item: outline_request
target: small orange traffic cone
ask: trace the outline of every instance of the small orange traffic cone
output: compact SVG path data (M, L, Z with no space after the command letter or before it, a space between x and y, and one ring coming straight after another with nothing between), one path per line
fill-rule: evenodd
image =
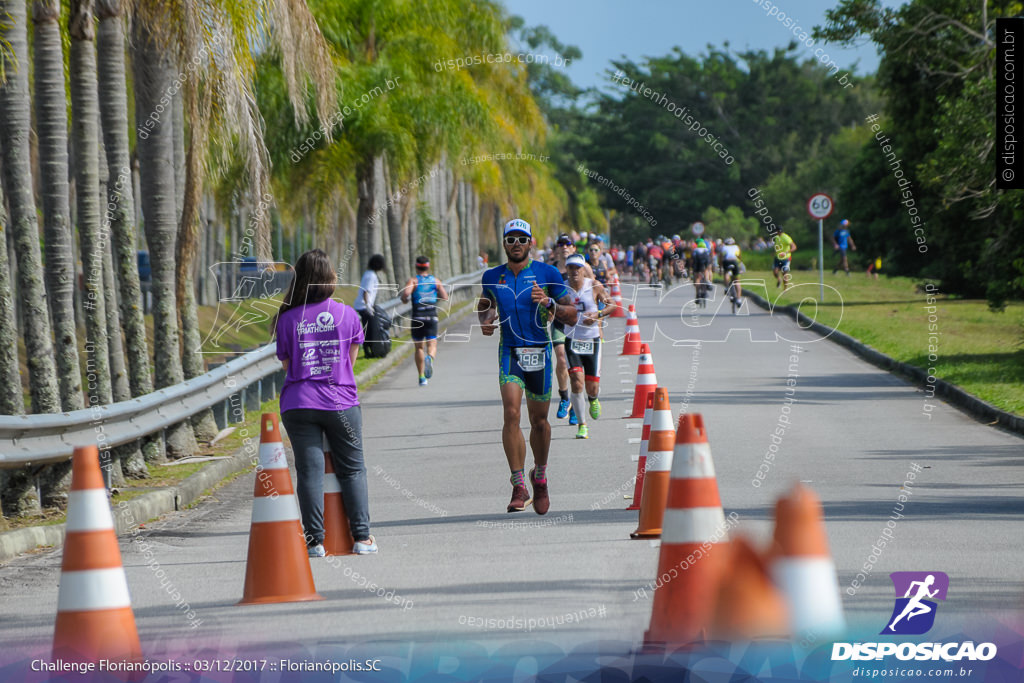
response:
M653 409L654 393L652 392L647 395L638 460L637 472L632 503L626 510L639 510L641 505L641 499L646 469L646 464Z
M724 549L723 564L726 568L721 576L715 612L710 630L711 638L718 640L782 639L788 637L788 612L785 600L772 581L767 564L744 537L733 539Z
M97 446L75 447L72 458L72 479L68 501L66 528L53 648L53 657L75 661L126 660L141 660L141 648L107 494L104 484L99 461L99 452Z
M325 470L323 487L324 497L324 510L323 521L325 534L323 544L327 556L353 554L354 543L341 491L340 483L335 473L328 443L325 436L324 442Z
M830 554L820 501L810 488L798 483L788 496L781 497L776 504L776 523L770 556L772 576L785 596L790 608L793 632L798 635L813 633L820 637L838 636L846 630L835 564Z
M243 598L238 605L319 600L324 599L316 593L300 520L297 502L289 471L276 414L264 413L261 418L260 466L256 478Z
M637 316L633 305L630 306L628 319L626 325L626 331L624 339L623 348L619 355L640 355L642 344Z
M617 274L613 279L611 285L611 296L613 301L614 309L610 316L614 318L622 318L627 317L623 307L620 284Z
M647 394L654 391L657 386L657 381L651 353L648 344L642 344L637 373L632 412L626 419L643 417Z
M638 528L630 535L632 539L657 538L662 534L662 525L669 486L675 436L667 387L657 387L653 394L653 401L650 431L646 461L646 469L641 498L641 505Z
M657 576L665 583L655 592L650 627L645 636L645 643L688 643L702 638L711 620L723 567L724 545L727 540L727 527L720 501L714 467L701 414L684 414L679 417L669 490L667 498Z

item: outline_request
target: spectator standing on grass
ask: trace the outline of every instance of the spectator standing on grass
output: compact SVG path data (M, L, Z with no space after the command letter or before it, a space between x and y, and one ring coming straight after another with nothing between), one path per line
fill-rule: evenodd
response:
M336 287L337 276L326 253L318 248L301 255L296 263L294 276L274 322L277 354L287 374L280 396L281 417L293 448L297 477L297 495L309 557L325 557L323 517L324 440L326 436L352 534L355 554L377 553L377 544L370 533L366 473L362 447L361 411L353 367L364 333L356 313L351 307L331 299Z

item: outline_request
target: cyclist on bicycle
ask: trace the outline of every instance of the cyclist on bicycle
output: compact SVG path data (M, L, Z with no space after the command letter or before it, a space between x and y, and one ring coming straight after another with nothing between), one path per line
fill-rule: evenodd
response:
M662 261L664 257L664 252L663 248L652 240L648 245L648 260L650 280L651 284L660 282L662 274Z
M693 265L693 272L695 289L698 294L698 298L700 298L701 286L710 282L708 275L708 270L711 263L711 253L704 239L698 238L691 253Z
M720 252L722 257L722 268L724 276L724 280L727 290L734 278L738 278L741 268L741 249L736 243L734 238L730 237L725 240ZM729 297L737 301L742 301L741 283L737 280L734 286L735 292Z

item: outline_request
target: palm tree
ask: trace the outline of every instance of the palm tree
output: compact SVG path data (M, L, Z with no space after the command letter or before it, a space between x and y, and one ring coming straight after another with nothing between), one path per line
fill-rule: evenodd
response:
M150 31L147 21L134 21L132 46L137 128L137 150L140 166L140 184L146 236L150 252L154 301L153 310L156 388L161 388L182 382L184 378L180 357L177 300L175 293L175 267L176 217L173 157L173 136L169 93L175 76L170 55L158 45ZM168 457L180 457L194 453L198 447L188 422L167 427L165 437Z
M62 39L59 25L60 7L58 0L35 0L32 5L35 96L41 195L44 223L46 285L56 340L56 357L62 409L66 411L78 410L84 407L73 298L76 276L72 245L72 233L69 216L67 110Z
M97 72L94 44L94 25L93 0L71 0L68 26L71 43L69 66L72 110L72 145L75 157L76 207L83 268L85 317L87 334L87 375L90 406L109 404L112 400L112 391L104 277L104 254L107 249L107 237L101 233L99 163L99 126ZM103 449L104 461L110 458L109 450ZM120 475L120 462L115 468Z
M12 235L18 268L18 298L24 321L24 337L28 362L31 405L33 413L52 413L61 410L49 313L42 276L43 270L39 242L39 229L33 193L29 143L31 121L27 69L28 60L26 6L24 0L0 0L0 15L6 18L0 25L0 38L8 44L9 50L1 50L6 80L0 87L0 120L4 124L0 130L3 184L10 208L9 228ZM8 475L4 502L9 509L38 510L39 502L35 497L33 481L23 470Z
M0 185L0 384L3 388L0 392L0 415L20 415L24 413L24 403L20 373L18 351L18 335L17 324L14 313L14 301L7 245L7 218L2 188ZM6 70L10 68L5 59L0 57L3 62L2 67Z
M141 302L141 292L136 253L135 205L129 143L123 7L123 0L97 0L96 9L99 19L97 34L98 83L104 147L108 169L106 215L110 222L111 243L120 297L120 317L124 333L129 385L133 398L153 392L153 382L145 323ZM158 438L147 438L141 442L145 460L154 461L161 457L162 447ZM145 464L130 458L121 464L129 475L137 477L147 475Z

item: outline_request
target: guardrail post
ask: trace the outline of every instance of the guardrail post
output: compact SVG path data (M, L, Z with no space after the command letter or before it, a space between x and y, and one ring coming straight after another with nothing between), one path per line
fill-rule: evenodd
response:
M276 396L276 379L274 373L260 380L260 397L261 401L266 401L273 400Z
M228 423L239 423L244 421L244 407L243 403L244 395L244 390L231 395L228 400Z
M262 380L257 380L255 383L251 384L243 390L244 398L244 404L245 410L252 411L259 411L261 407L262 384Z

